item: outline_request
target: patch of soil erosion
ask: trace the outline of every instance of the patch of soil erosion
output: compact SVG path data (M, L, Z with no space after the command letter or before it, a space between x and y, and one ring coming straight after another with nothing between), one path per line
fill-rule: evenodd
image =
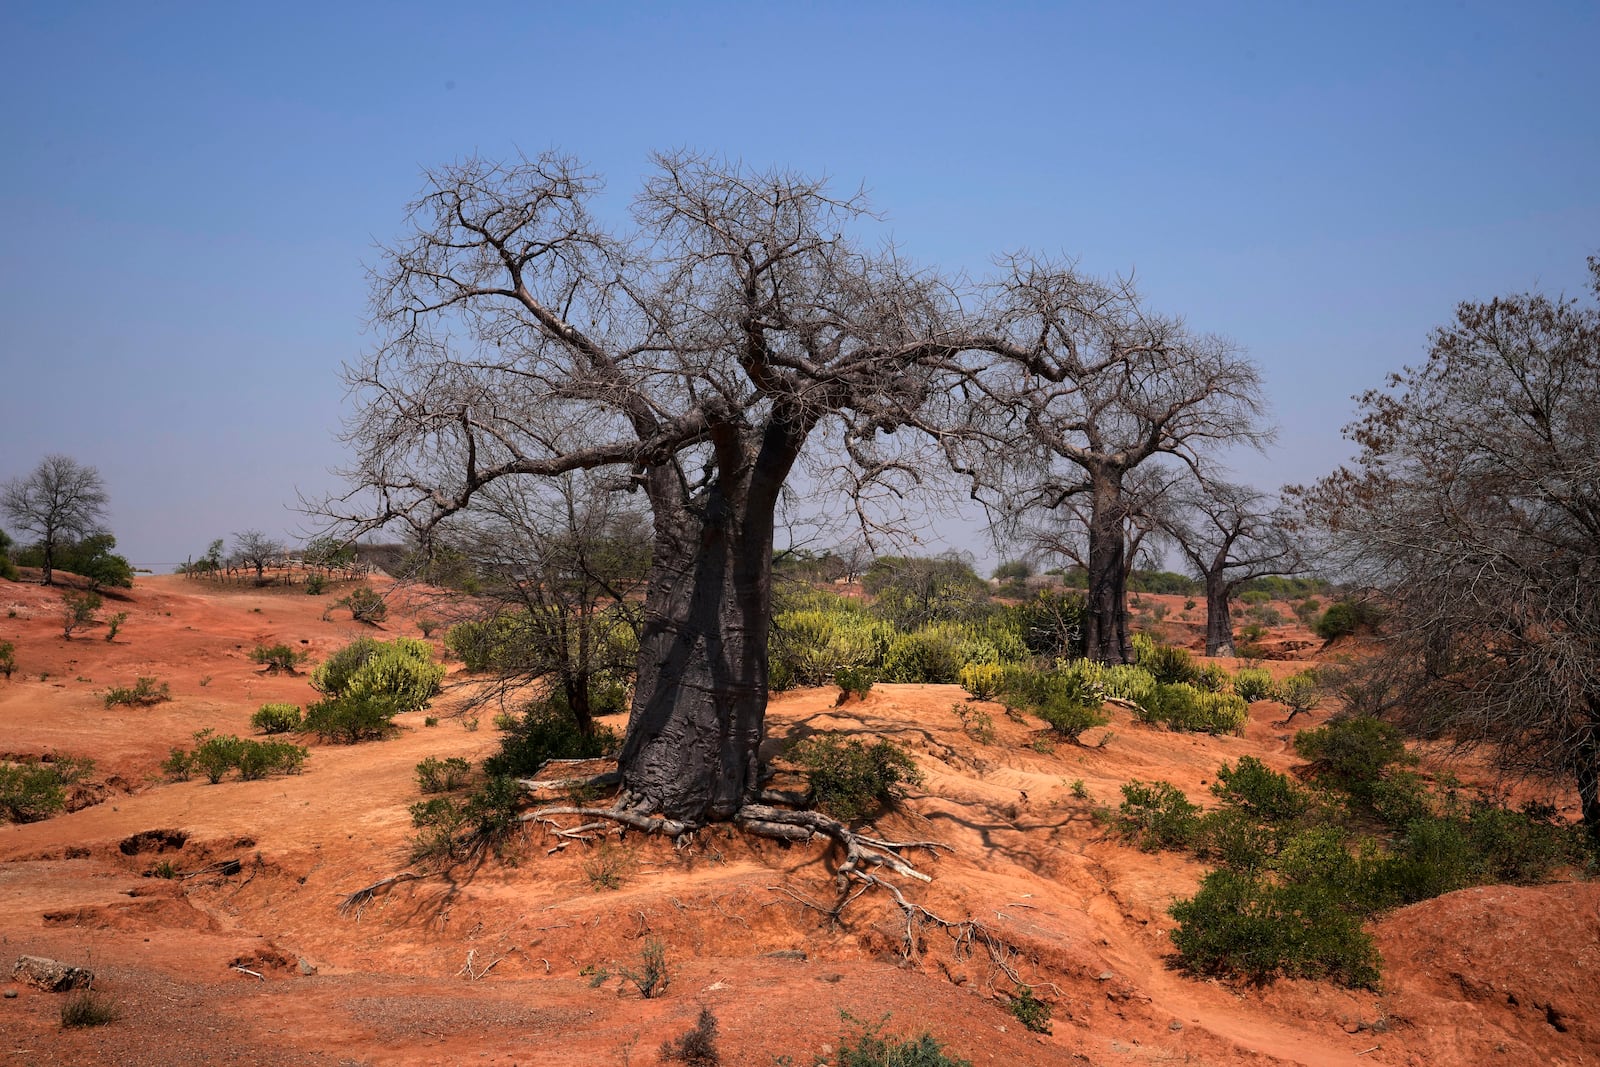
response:
M1472 889L1404 909L1372 925L1387 966L1381 994L1288 980L1260 990L1192 980L1170 969L1167 906L1193 892L1204 869L1181 856L1141 853L1107 837L1092 815L1130 779L1169 779L1202 803L1218 763L1251 754L1282 771L1294 763L1281 705L1259 703L1242 738L1168 734L1133 722L1124 710L1077 745L1034 751L1038 724L1013 722L994 706L995 742L973 741L951 709L966 698L956 686L881 686L838 707L834 689L782 694L770 708L771 743L822 729L893 739L913 750L926 783L876 828L884 838L937 841L952 850L914 857L933 882L903 884L908 899L944 921L911 924L885 892L868 892L832 919L834 857L821 844L789 845L712 828L685 848L632 833L599 846L531 829L516 862L397 882L356 907L339 907L350 892L405 870L418 762L426 757L479 759L496 746L493 728L468 729L454 694L402 718L397 738L355 746L314 744L303 774L255 781L164 781L158 764L202 728L248 737L250 715L265 702L314 700L306 675L264 675L248 654L258 644L289 644L320 660L357 635L418 636L419 603L398 595L382 628L360 625L300 588L216 587L176 577L141 578L118 608L130 613L113 642L97 631L63 641L54 590L0 582L0 638L16 642L17 674L0 685L0 738L13 755L71 754L96 760L86 806L41 822L0 827L0 979L26 954L84 967L121 1017L93 1030L61 1027L62 995L7 981L0 1030L15 1063L128 1064L649 1064L709 1006L725 1065L809 1064L855 1030L841 1011L901 1035L928 1031L974 1064L1418 1064L1600 1061L1600 1015L1588 1006L1600 964L1600 886L1580 884ZM105 707L104 689L144 676L169 683L173 700L148 707ZM1019 981L1053 1009L1053 1033L1030 1033L1007 1008ZM635 981L650 943L662 944L669 978L659 997L643 998ZM1287 655L1315 650L1303 629L1273 634ZM1175 599L1171 636L1192 641Z

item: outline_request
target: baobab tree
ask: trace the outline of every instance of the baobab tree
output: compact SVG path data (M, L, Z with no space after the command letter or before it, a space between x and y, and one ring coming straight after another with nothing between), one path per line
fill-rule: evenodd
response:
M1271 497L1251 487L1218 481L1190 481L1169 495L1165 506L1157 513L1160 530L1175 544L1196 575L1203 579L1207 606L1206 625L1206 655L1211 656L1234 656L1230 601L1237 587L1252 578L1299 573L1305 565L1298 546Z
M1258 369L1225 340L1189 331L1179 319L1148 312L1130 281L1107 282L1080 275L1073 267L1017 255L990 289L995 331L1009 343L992 347L1004 355L984 376L985 424L995 438L1009 441L1003 466L973 462L998 513L1013 516L1052 511L1073 504L1086 518L1087 607L1084 638L1087 656L1108 663L1130 662L1132 655L1126 605L1126 578L1129 567L1126 526L1139 501L1129 493L1131 477L1147 462L1165 457L1203 475L1214 451L1233 444L1261 445L1271 437L1263 425Z
M404 522L422 542L500 483L582 471L611 472L645 497L652 538L630 723L618 762L624 788L610 818L674 834L714 821L736 819L753 830L791 837L846 831L814 814L760 806L758 750L764 736L775 512L787 478L814 456L813 479L837 475L858 499L886 486L902 491L928 464L908 456L919 428L936 429L961 417L950 388L963 350L946 285L855 236L871 220L860 196L834 196L822 182L779 171L758 172L691 154L660 155L632 205L631 232L619 237L589 213L600 182L571 159L551 153L502 165L474 160L433 170L410 212L411 234L385 250L373 284L374 349L346 373L360 405L346 432L355 452L352 501L376 499L376 508L347 511L363 527Z

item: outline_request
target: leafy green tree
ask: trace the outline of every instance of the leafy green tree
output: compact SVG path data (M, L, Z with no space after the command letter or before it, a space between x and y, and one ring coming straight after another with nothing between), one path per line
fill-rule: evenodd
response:
M52 585L57 551L65 543L97 533L104 519L108 500L103 481L97 470L64 455L52 454L45 457L30 474L8 481L0 490L0 508L18 528L38 536L43 584Z

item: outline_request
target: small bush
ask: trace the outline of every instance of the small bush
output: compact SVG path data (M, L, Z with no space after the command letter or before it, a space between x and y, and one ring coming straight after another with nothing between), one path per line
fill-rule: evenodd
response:
M1259 668L1241 668L1234 677L1233 688L1236 696L1248 703L1267 699L1273 694L1273 684L1271 675L1267 670Z
M1329 978L1351 987L1375 987L1379 977L1379 958L1371 938L1362 930L1360 916L1347 911L1341 888L1325 879L1282 886L1262 876L1219 869L1207 875L1195 897L1174 904L1169 912L1180 925L1170 933L1183 968L1197 975L1234 975L1260 984L1280 975L1301 978Z
M121 1019L121 1011L114 1001L91 987L70 993L61 1005L60 1012L61 1025L65 1028L85 1028L106 1025Z
M664 995L670 983L670 974L665 955L665 947L661 941L653 938L647 940L641 952L640 961L638 967L618 967L618 973L624 980L633 983L644 999L653 999Z
M1182 791L1165 781L1149 783L1133 780L1122 786L1124 798L1116 818L1117 829L1145 851L1180 850L1189 847L1196 837L1199 827L1200 808L1191 802Z
M265 673L285 673L293 675L297 673L296 668L308 658L309 653L285 644L278 644L273 646L257 645L251 652L249 657L252 661L265 667Z
M1208 692L1186 683L1159 684L1140 704L1136 717L1146 723L1159 723L1174 731L1218 734L1239 732L1248 720L1248 707L1242 699L1233 694Z
M170 749L168 757L160 764L160 770L174 781L188 781L194 768L193 756L191 751L173 745Z
M1031 1032L1046 1034L1052 1034L1051 1016L1052 1010L1048 1004L1034 997L1031 987L1024 985L1019 985L1013 994L1009 1006L1011 1013Z
M981 744L993 744L996 738L992 717L986 711L960 703L953 703L950 710L959 720L965 733L975 741Z
M633 858L627 850L605 838L585 860L581 866L592 887L596 892L602 889L615 890L620 888L635 866Z
M305 589L307 594L313 596L320 595L326 590L327 580L323 575L314 573L308 576L305 583Z
M92 592L64 594L62 601L62 622L64 639L70 640L74 631L91 625L97 621L97 615L104 601L99 594Z
M442 760L434 757L427 757L415 766L420 792L427 794L455 791L465 784L470 774L471 765L462 757L450 757Z
M917 1038L885 1038L881 1032L889 1017L885 1016L872 1025L864 1023L845 1012L840 1012L845 1021L856 1025L858 1031L852 1038L841 1035L833 1057L816 1059L816 1067L972 1067L971 1061L947 1056L942 1044L926 1031Z
M262 705L251 717L251 726L264 734L270 735L291 732L300 728L302 719L301 710L297 705L285 703L268 703Z
M299 773L308 754L305 748L281 741L261 742L250 740L240 740L235 755L235 764L241 780L256 780L265 778L274 773L295 774Z
M151 706L171 699L169 685L165 682L158 682L156 678L140 676L133 687L110 687L104 698L106 708L122 705L131 706Z
M1290 709L1290 718L1308 712L1321 701L1321 689L1317 674L1314 669L1309 669L1286 678L1276 687L1275 698Z
M1311 627L1316 635L1330 642L1340 637L1351 635L1361 630L1375 628L1381 620L1381 613L1373 604L1356 600L1341 600L1329 606Z
M1037 671L1024 668L1007 668L1003 676L1000 697L1008 708L1023 708L1047 723L1058 736L1076 742L1081 734L1089 728L1105 724L1110 719L1102 712L1103 692L1086 670L1075 663L1066 668L1044 671Z
M16 667L15 658L15 645L9 641L0 641L0 671L9 680Z
M386 603L381 596L370 588L362 587L356 589L335 603L349 609L355 621L375 625L387 619L388 610Z
M1185 683L1191 684L1198 681L1200 670L1187 650L1168 645L1152 644L1138 655L1137 665L1150 672L1159 684L1171 685Z
M922 776L910 754L903 748L887 740L880 740L869 746L858 739L845 739L836 734L823 733L802 741L791 751L790 757L804 769L819 809L845 822L854 821L903 796L903 786L921 784Z
M445 674L444 666L432 662L432 650L425 641L405 638L382 642L369 638L360 638L334 653L312 673L312 686L334 698L348 695L383 697L392 704L396 713L424 708L438 692Z
M388 737L398 729L392 720L399 710L391 696L366 693L347 693L340 696L331 696L307 707L300 728L303 732L316 734L323 739L349 744Z
M715 1044L717 1033L717 1019L708 1006L702 1006L695 1025L672 1041L664 1042L660 1051L660 1057L663 1062L674 1062L683 1064L687 1067L719 1067L721 1060Z
M992 700L1000 691L1004 675L1004 668L998 664L974 664L964 665L960 672L959 680L964 690L976 700Z
M87 778L93 771L94 761L77 757L59 756L49 760L0 761L0 822L31 822L46 818L62 810L65 806L66 788Z
M104 639L108 643L114 641L120 630L122 624L127 620L129 613L125 611L116 613L107 620L108 629Z
M583 735L559 694L548 699L529 705L519 720L506 730L500 742L500 751L485 759L483 765L485 773L492 776L523 777L534 775L550 759L597 758L616 749L620 743L614 731L603 725L596 725L592 735Z
M841 697L855 695L859 698L863 698L869 693L876 681L876 676L869 667L845 667L835 672L834 680L841 690Z
M1316 730L1297 733L1294 742L1295 752L1312 763L1311 771L1314 777L1349 794L1357 800L1370 805L1377 785L1391 768L1414 764L1417 760L1407 752L1400 731L1391 724L1370 717L1349 717L1335 720Z
M1198 688L1211 693L1221 693L1228 685L1229 679L1226 669L1219 664L1212 663L1198 666L1193 684Z
M1287 775L1273 771L1254 756L1242 756L1234 767L1224 763L1218 768L1216 781L1210 789L1224 804L1241 809L1258 820L1275 823L1289 822L1298 819L1310 809L1313 800L1305 789Z

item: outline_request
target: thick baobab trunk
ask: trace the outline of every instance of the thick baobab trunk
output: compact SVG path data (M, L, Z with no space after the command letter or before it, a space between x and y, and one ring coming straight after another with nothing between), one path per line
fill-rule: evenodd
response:
M1581 814L1586 829L1596 845L1600 847L1600 708L1592 698L1589 702L1591 712L1587 729L1577 743L1574 759Z
M765 735L774 515L778 493L805 436L780 424L767 430L765 445L751 463L743 454L723 456L718 466L725 472L691 508L660 505L672 495L656 493L656 533L638 661L637 683L625 744L618 760L624 787L622 805L645 815L658 813L691 826L730 819L759 793L759 749Z
M1215 577L1208 575L1205 582L1206 608L1206 655L1211 656L1235 656L1232 630L1229 584Z
M1093 499L1088 534L1088 562L1085 631L1085 657L1110 665L1132 662L1126 602L1126 546L1120 478L1096 474L1093 480Z

